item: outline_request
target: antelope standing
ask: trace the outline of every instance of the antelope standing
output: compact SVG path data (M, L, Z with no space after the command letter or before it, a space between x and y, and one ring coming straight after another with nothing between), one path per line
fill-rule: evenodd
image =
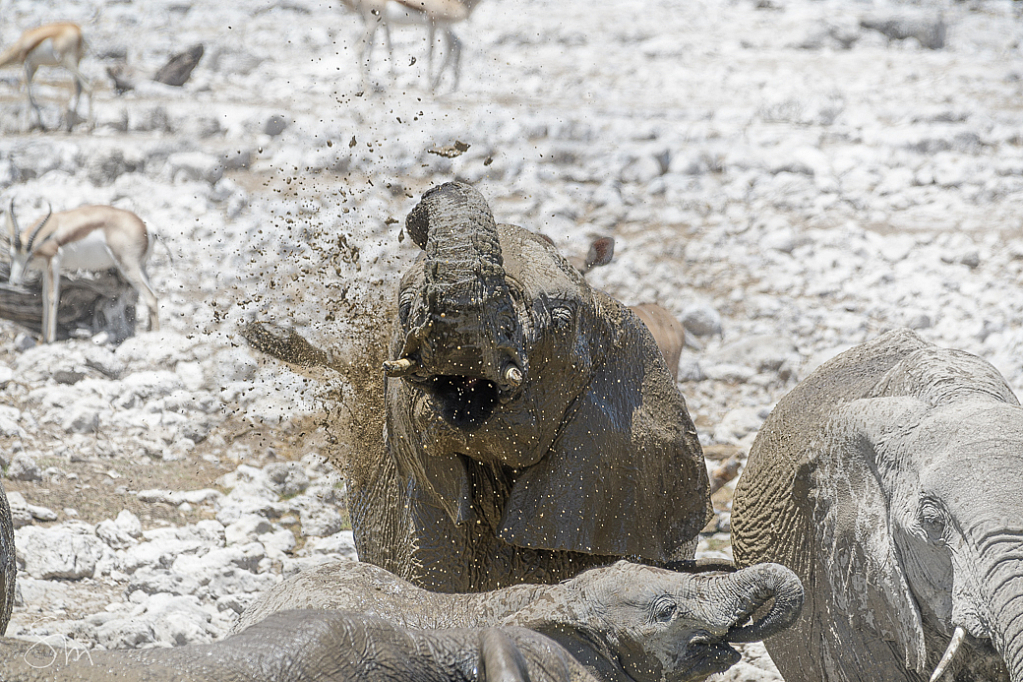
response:
M0 54L0 67L15 64L23 64L26 77L26 89L29 102L35 111L39 128L45 130L40 109L32 93L32 81L38 66L61 66L68 70L74 78L75 92L72 105L70 99L67 111L67 126L70 131L75 121L72 113L76 116L83 88L89 95L88 121L92 122L92 87L79 70L79 64L84 53L85 43L79 26L69 22L60 22L45 25L25 31L15 44Z
M428 29L428 53L427 76L431 81L431 88L436 89L446 66L452 64L454 81L452 91L457 89L460 77L461 42L452 30L452 25L466 20L480 0L341 0L345 5L360 15L364 23L363 52L361 59L363 87L367 87L370 62L377 26L382 24L390 62L391 77L394 77L394 59L390 33L390 25L426 25ZM435 37L439 30L446 43L444 60L433 77L433 58Z
M13 285L21 285L27 267L37 267L43 270L43 337L48 344L55 341L61 270L102 271L116 267L124 277L139 293L147 308L149 329L158 331L157 300L144 269L154 241L142 220L134 213L108 206L87 206L56 213L51 209L43 220L33 228L26 241L22 239L12 199L7 216L7 224L10 235L11 267L9 282Z

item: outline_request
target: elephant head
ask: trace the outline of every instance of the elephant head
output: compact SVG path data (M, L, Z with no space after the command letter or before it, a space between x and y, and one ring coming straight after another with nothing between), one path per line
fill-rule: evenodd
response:
M1023 410L999 373L982 359L964 352L931 347L909 331L896 331L843 354L821 367L780 402L759 433L733 501L733 544L738 564L775 560L796 570L807 591L807 606L796 626L766 644L786 680L937 680L945 669L953 680L1023 680L1023 457Z
M621 561L612 566L589 570L555 587L503 621L544 633L565 647L599 679L627 682L690 682L727 669L742 658L729 644L759 641L782 631L797 619L803 602L803 589L796 575L778 564L762 564L732 573L709 572L686 576L668 570Z
M402 480L401 500L363 499L362 504L392 505L410 518L413 568L389 565L373 536L396 537L394 530L355 527L360 555L426 585L441 589L482 589L523 581L554 582L611 557L635 556L657 563L685 557L709 513L708 482L696 431L652 338L640 321L615 300L591 288L542 236L515 226L497 225L483 197L467 184L451 183L429 190L407 218L406 231L423 252L402 280L398 298L398 317L386 371L386 440Z

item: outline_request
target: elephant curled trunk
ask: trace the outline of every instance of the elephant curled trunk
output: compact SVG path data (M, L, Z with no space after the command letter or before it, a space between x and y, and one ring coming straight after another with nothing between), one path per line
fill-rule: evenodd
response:
M787 628L794 623L800 614L804 599L804 591L801 581L792 571L779 564L763 563L744 569L728 576L734 594L738 595L738 600L732 606L739 617L735 620L736 625L729 630L728 641L739 643L760 641ZM770 606L767 614L759 615L769 602ZM751 623L741 624L747 618L754 618Z

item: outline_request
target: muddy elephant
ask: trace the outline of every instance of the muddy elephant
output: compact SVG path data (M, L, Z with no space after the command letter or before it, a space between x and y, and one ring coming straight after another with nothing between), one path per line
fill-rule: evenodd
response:
M319 349L291 330L263 322L246 325L241 332L254 347L283 360L313 379L339 379L346 397L328 419L330 433L343 434L349 450L331 456L346 473L350 515L359 557L435 591L479 591L522 582L553 583L622 557L657 565L692 557L696 535L711 515L705 464L694 424L648 329L629 309L591 287L544 236L519 227L496 223L483 197L467 184L451 183L429 190L407 218L405 231L423 251L402 279L393 313L395 327L384 358L373 305L345 318L362 332L352 338L350 327L336 334L346 342Z
M603 679L624 682L687 682L727 668L740 657L728 643L759 640L786 628L798 615L803 595L798 578L784 566L764 565L729 574L686 575L625 562L586 572L569 582L554 586L520 585L484 594L430 594L377 567L346 560L307 571L272 590L259 607L250 610L234 635L218 643L142 651L89 652L66 649L53 639L37 643L0 639L0 679L11 682L123 680L127 682L197 682L339 680L382 682L445 680L523 682L596 682ZM303 607L312 602L361 611L289 607L287 601Z
M780 565L762 564L736 572L713 571L713 566L699 568L707 572L688 574L622 561L610 566L590 569L557 585L517 585L488 592L461 594L428 592L377 567L360 562L338 561L311 568L274 587L244 613L236 629L243 629L283 609L356 609L407 628L456 628L525 627L551 637L582 663L597 679L642 682L696 680L733 665L739 658L730 643L760 640L783 630L797 618L803 601L802 585L793 573Z
M786 681L921 681L944 669L947 680L1023 680L1023 446L1023 409L1001 375L986 361L965 352L934 347L909 331L893 331L844 353L824 364L780 401L760 430L734 496L731 537L738 565L774 560L795 570L806 588L806 604L796 626L765 643Z
M361 491L353 479L352 518L360 557L435 590L476 591L522 582L555 582L618 557L635 557L645 562L666 562L691 556L695 537L710 516L707 474L695 427L649 331L625 306L591 287L542 236L516 226L496 224L485 199L468 184L450 183L429 190L407 217L405 231L423 251L400 282L396 325L385 370L386 446L399 482L385 494ZM387 515L365 516L365 507L387 508Z
M0 635L4 634L10 621L16 594L16 577L17 571L13 520L8 500L2 484L0 484Z
M0 678L7 682L201 682L436 682L440 680L461 680L468 682L598 682L567 651L551 639L528 629L511 627L475 629L416 630L399 627L379 618L350 612L307 610L280 612L238 634L218 643L136 651L92 651L70 648L52 638L38 643L0 638Z

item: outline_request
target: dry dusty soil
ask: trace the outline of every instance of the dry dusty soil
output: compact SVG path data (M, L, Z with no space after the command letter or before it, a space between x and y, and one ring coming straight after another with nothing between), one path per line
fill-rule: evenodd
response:
M40 349L20 327L0 320L0 446L8 490L24 497L19 543L60 531L96 538L92 568L51 574L18 547L23 590L9 634L78 636L87 646L203 642L221 635L258 591L317 557L341 553L345 522L331 491L344 487L317 460L331 446L320 422L332 388L249 351L237 334L245 320L268 318L292 325L329 348L352 345L336 331L367 297L389 289L417 251L400 233L405 215L426 188L456 178L477 184L499 219L547 233L569 257L579 258L596 235L616 237L616 259L588 279L628 303L657 301L688 322L694 344L683 352L680 385L712 460L744 457L763 420L780 397L824 359L891 328L910 326L931 342L980 354L1000 369L1018 395L1023 386L1023 100L1022 3L1005 0L890 2L883 0L485 0L457 31L463 44L460 86L446 71L436 92L428 86L425 30L396 28L393 73L379 37L367 88L357 66L362 20L335 1L85 0L56 3L10 0L0 5L0 46L9 46L25 28L60 19L80 22L89 44L81 69L93 84L94 123L66 131L34 129L18 68L0 69L0 201L14 201L22 222L87 203L110 204L137 212L168 248L154 250L148 270L160 300L161 332L141 332L118 347L87 337ZM143 567L141 549L174 537L175 550L201 559L205 542L253 559L232 563L234 583L191 583L174 557L159 555ZM56 129L71 88L66 72L43 67L35 78L43 122ZM198 43L205 54L183 88L149 80L172 55ZM727 554L731 483L716 495L717 517L703 536L701 551ZM109 618L163 614L181 607L177 630L112 631ZM728 679L778 679L760 647ZM135 89L117 95L106 69L119 68ZM193 498L139 494L150 489L215 492ZM99 528L123 511L122 532Z

